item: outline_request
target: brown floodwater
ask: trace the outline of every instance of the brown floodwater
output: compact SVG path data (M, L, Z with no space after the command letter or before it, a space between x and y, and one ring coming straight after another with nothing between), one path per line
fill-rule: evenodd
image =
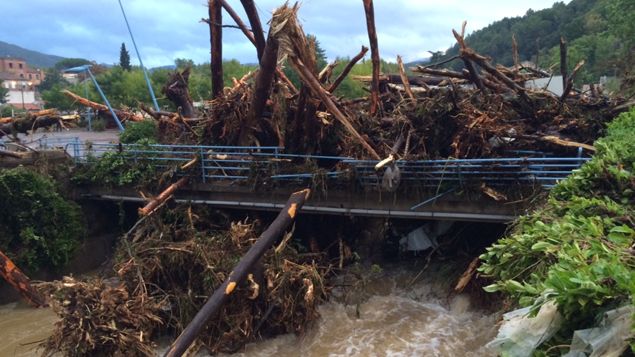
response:
M36 309L22 303L13 303L0 306L0 357L14 357L39 356L42 352L37 350L39 343L48 337L53 329L55 323L58 319L51 309L47 308L42 308Z
M358 296L349 297L349 305L338 302L328 302L320 307L321 320L303 336L287 335L246 345L246 349L232 356L300 356L304 357L335 356L496 356L495 352L486 348L485 344L494 338L497 332L498 314L489 313L475 308L467 295L458 295L448 298L446 294L448 285L436 276L423 277L421 281L412 284L412 271L400 270L367 282Z
M398 268L370 279L354 289L342 290L335 289L333 299L319 308L321 319L302 336L286 335L250 344L234 356L254 357L259 356L300 356L304 357L319 356L494 356L494 352L483 346L496 335L498 315L476 309L467 295L447 296L448 285L438 273L424 274L420 281L412 284L413 272ZM57 318L50 309L33 309L25 305L16 303L0 306L0 357L11 356L35 356L39 354L36 348L38 343L49 335Z

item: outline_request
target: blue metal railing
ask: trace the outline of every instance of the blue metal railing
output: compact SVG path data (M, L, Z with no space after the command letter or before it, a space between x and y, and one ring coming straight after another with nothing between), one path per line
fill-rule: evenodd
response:
M80 142L76 137L71 139L60 139L57 145L64 145L65 150L78 162L87 162L108 152L119 152L130 160L147 162L159 169L165 169L187 163L194 158L198 158L197 168L202 182L223 180L242 181L255 177L277 181L305 181L321 176L331 181L353 176L363 187L380 185L382 177L373 167L378 161L370 160L358 160L348 157L294 154L284 153L282 147L230 146L173 145L157 144L148 145ZM402 182L426 187L437 187L444 183L457 187L473 182L482 182L494 186L509 185L515 183L523 185L539 185L549 189L591 158L579 156L575 157L546 157L544 153L532 152L536 157L519 157L468 159L451 159L404 161L400 160L394 163L400 170ZM338 163L337 168L329 172L296 172L302 167L302 163L311 160L328 160L333 164ZM43 145L52 145L49 138Z

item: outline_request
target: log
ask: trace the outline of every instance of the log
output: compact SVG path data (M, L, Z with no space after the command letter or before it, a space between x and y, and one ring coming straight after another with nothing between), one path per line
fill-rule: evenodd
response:
M364 8L366 16L366 20L371 52L372 72L373 79L371 83L370 108L370 113L373 117L378 111L380 106L379 89L380 61L380 57L378 48L376 28L375 27L374 13L373 0L363 0Z
M211 55L211 63L210 63L212 87L212 98L217 98L223 94L224 83L223 82L222 46L222 8L220 0L209 0L208 5L210 24L209 22L210 33Z
M30 279L0 250L0 275L31 305L35 307L43 307L47 306L46 300L44 298L30 283Z
M416 99L411 89L409 81L404 68L403 62L401 56L397 55L397 63L399 67L400 77L407 95L411 100L416 101Z
M155 198L149 202L142 208L140 208L138 212L140 216L145 216L149 214L161 204L174 194L174 192L185 185L188 181L188 177L182 177L177 181L169 186L163 191Z
M223 305L229 298L236 288L248 275L254 266L290 225L294 220L298 212L309 197L310 193L310 189L305 189L291 194L284 208L270 225L260 236L254 244L240 260L226 279L213 293L202 308L172 344L166 352L164 356L168 357L182 356L211 318L215 316Z
M110 114L109 110L107 106L99 103L93 102L87 99L77 95L67 90L63 90L62 93L66 95L75 101L84 106L92 108L92 109ZM123 122L128 120L131 121L140 121L144 120L143 116L138 114L128 112L112 108L114 111L118 118Z
M464 36L466 22L463 22L462 27L462 31L460 35L454 30L452 30L453 34L459 45L460 49L459 51L461 59L462 59L470 75L470 79L476 86L480 91L486 92L486 89L477 70L472 62L466 55L468 49L465 43Z
M254 36L255 45L257 50L258 59L261 63L263 55L265 51L266 41L265 43L264 33L258 14L255 4L253 0L241 0L241 4L242 4L251 25L252 32Z
M294 57L292 58L292 62L304 84L317 96L322 100L327 109L347 130L365 149L374 159L381 160L381 158L368 142L361 136L353 126L350 121L337 107L330 97L330 94L322 87L317 79L311 71L298 59Z
M471 261L466 270L461 276L456 285L454 291L460 294L471 280L474 275L475 274L481 260L477 257Z
M248 146L252 140L253 130L257 123L261 118L271 91L277 63L279 44L275 36L268 36L266 47L260 63L260 69L257 74L255 82L254 93L251 107L241 128L239 136L239 145Z
M481 56L477 54L471 49L467 48L465 53L467 57L476 63L482 68L484 69L494 77L510 88L518 93L523 99L527 100L529 99L524 89L511 79L502 73L489 63L486 58Z
M328 92L333 93L350 72L356 63L364 57L368 50L368 48L362 45L360 52L354 57L349 62L340 74L335 80L328 88Z
M556 136L548 135L547 136L543 136L539 138L540 140L567 147L578 147L594 152L597 150L594 146L582 143L562 139Z
M468 80L469 78L465 74L458 72L445 69L437 69L420 66L418 66L412 70L415 72L422 73L431 75L436 76L454 78Z

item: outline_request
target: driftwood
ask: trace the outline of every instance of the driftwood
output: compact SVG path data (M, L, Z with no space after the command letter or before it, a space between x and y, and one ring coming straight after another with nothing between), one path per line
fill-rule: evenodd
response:
M211 60L210 64L212 85L212 98L216 98L221 95L222 95L224 86L223 80L222 47L222 8L220 0L209 0L208 4L210 36L211 54Z
M309 188L292 194L282 210L276 218L270 225L260 236L254 244L240 260L227 278L213 293L202 308L173 343L164 355L169 357L180 356L185 352L194 341L205 326L209 319L216 315L221 307L253 268L253 267L289 226L294 220L297 214L305 202L309 198L310 192Z
M99 103L94 102L75 94L67 90L63 90L62 93L69 97L78 103L84 106L89 107L110 116L109 110L107 106ZM112 108L117 116L122 122L127 121L140 121L144 120L142 115L121 110L116 109Z
M486 90L479 74L472 61L469 57L469 49L465 43L464 37L466 22L463 22L460 36L456 31L452 31L454 36L458 43L460 48L459 55L464 62L465 66L469 72L470 80L475 84L478 89L485 92Z
M471 280L474 275L475 274L481 260L477 257L471 261L466 270L461 276L458 281L454 289L455 293L461 293L465 288Z
M328 88L328 92L333 93L350 72L356 63L364 57L368 50L368 48L362 45L360 52L354 57L350 60L341 73Z
M139 209L139 215L144 216L148 215L155 209L172 196L174 192L184 186L188 181L188 177L182 177L177 181L169 186L164 190L155 198L149 202L143 207Z
M46 300L44 298L30 283L30 279L0 250L0 276L6 280L12 287L16 289L27 302L35 307L42 307L47 306Z
M162 89L162 93L166 95L167 98L175 104L177 108L181 108L181 113L184 117L191 118L195 116L195 111L193 106L193 102L189 93L188 84L189 82L190 68L188 67L181 72L177 71L171 74L167 82Z
M374 116L380 108L379 87L380 63L380 58L377 40L377 35L375 25L373 0L363 0L364 7L366 18L367 28L371 50L372 72L371 92L370 111L371 116Z
M409 81L404 68L403 62L401 56L397 55L397 63L399 67L400 77L404 87L404 89L411 100L416 101L416 99L411 89Z

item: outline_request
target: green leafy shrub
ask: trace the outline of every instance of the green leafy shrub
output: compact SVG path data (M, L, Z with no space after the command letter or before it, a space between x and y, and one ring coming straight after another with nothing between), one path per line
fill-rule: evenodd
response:
M596 142L597 152L593 159L553 189L545 206L517 222L511 234L492 245L481 257L483 263L479 271L496 282L486 287L486 291L501 291L508 294L523 306L532 306L535 312L546 300L555 300L566 321L560 335L570 339L571 330L593 326L599 315L606 310L629 302L635 304L635 256L632 251L635 240L635 131L635 109L621 115L610 124L606 137Z
M148 142L153 143L157 142L158 129L156 121L150 120L145 120L138 122L130 122L126 124L126 129L119 136L121 143L128 144L133 143L137 143L142 140L146 140Z
M73 202L65 200L59 193L55 184L50 178L24 168L0 170L0 249L12 258L20 268L31 272L42 268L54 270L64 266L84 236L84 222L79 206Z
M103 186L113 186L117 187L130 185L141 186L150 182L156 178L156 169L151 163L145 155L128 151L118 151L107 152L99 157L89 157L87 163L77 168L72 180L76 184L84 184L97 183ZM151 142L147 139L142 139L137 142L140 150L148 149Z

